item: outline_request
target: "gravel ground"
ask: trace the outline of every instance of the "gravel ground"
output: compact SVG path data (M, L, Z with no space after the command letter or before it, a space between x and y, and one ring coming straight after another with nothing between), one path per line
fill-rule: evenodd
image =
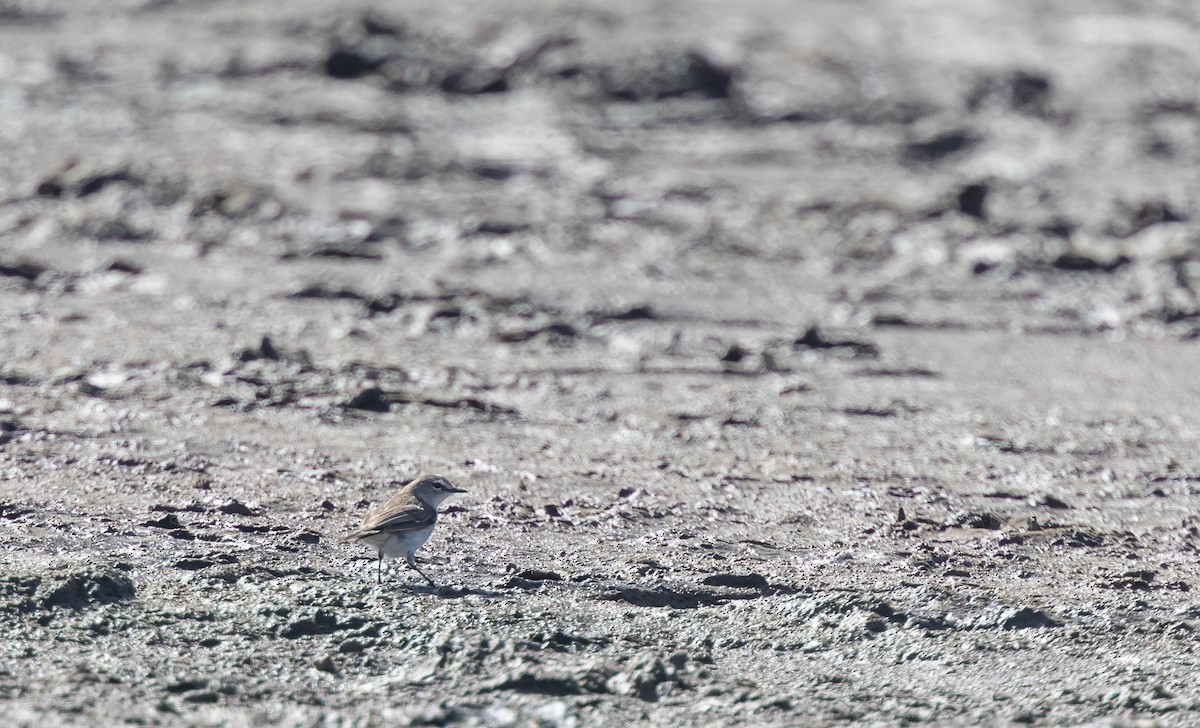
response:
M512 3L12 0L0 3L0 447L0 713L11 725L893 725L1186 726L1200 724L1196 631L1200 628L1200 459L1196 341L1200 335L1200 6L1190 2L829 1ZM441 472L470 492L449 501L425 552L436 587L392 563L377 586L372 552L338 539L418 472Z

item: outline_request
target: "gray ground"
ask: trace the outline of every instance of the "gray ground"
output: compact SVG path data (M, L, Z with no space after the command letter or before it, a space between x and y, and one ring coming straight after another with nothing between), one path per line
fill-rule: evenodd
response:
M1200 328L1200 7L1190 1L670 2L289 2L9 0L0 4L0 619L0 714L9 724L514 725L1198 725L1200 530L1196 351ZM437 590L397 567L377 587L369 552L336 539L418 471L440 471L471 491L450 501L427 551Z

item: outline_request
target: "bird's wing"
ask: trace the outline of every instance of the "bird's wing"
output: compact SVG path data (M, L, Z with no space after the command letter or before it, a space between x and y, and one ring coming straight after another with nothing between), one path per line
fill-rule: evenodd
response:
M412 498L393 497L376 511L368 515L361 527L355 534L366 535L387 531L393 532L416 531L434 525L436 518L435 510Z

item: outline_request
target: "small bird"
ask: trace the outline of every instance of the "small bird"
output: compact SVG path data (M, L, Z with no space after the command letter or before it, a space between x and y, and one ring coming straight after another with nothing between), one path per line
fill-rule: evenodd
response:
M441 475L421 475L411 481L379 507L367 514L361 527L343 538L342 542L361 542L378 550L377 583L382 581L381 573L383 560L404 555L408 565L428 581L431 586L436 586L432 579L417 567L415 553L429 538L436 524L438 505L452 494L468 492L455 486Z

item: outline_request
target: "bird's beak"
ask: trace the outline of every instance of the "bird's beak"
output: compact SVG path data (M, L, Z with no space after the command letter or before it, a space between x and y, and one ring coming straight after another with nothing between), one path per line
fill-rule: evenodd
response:
M455 486L452 483L448 491L456 493L464 493L468 492L466 489Z

